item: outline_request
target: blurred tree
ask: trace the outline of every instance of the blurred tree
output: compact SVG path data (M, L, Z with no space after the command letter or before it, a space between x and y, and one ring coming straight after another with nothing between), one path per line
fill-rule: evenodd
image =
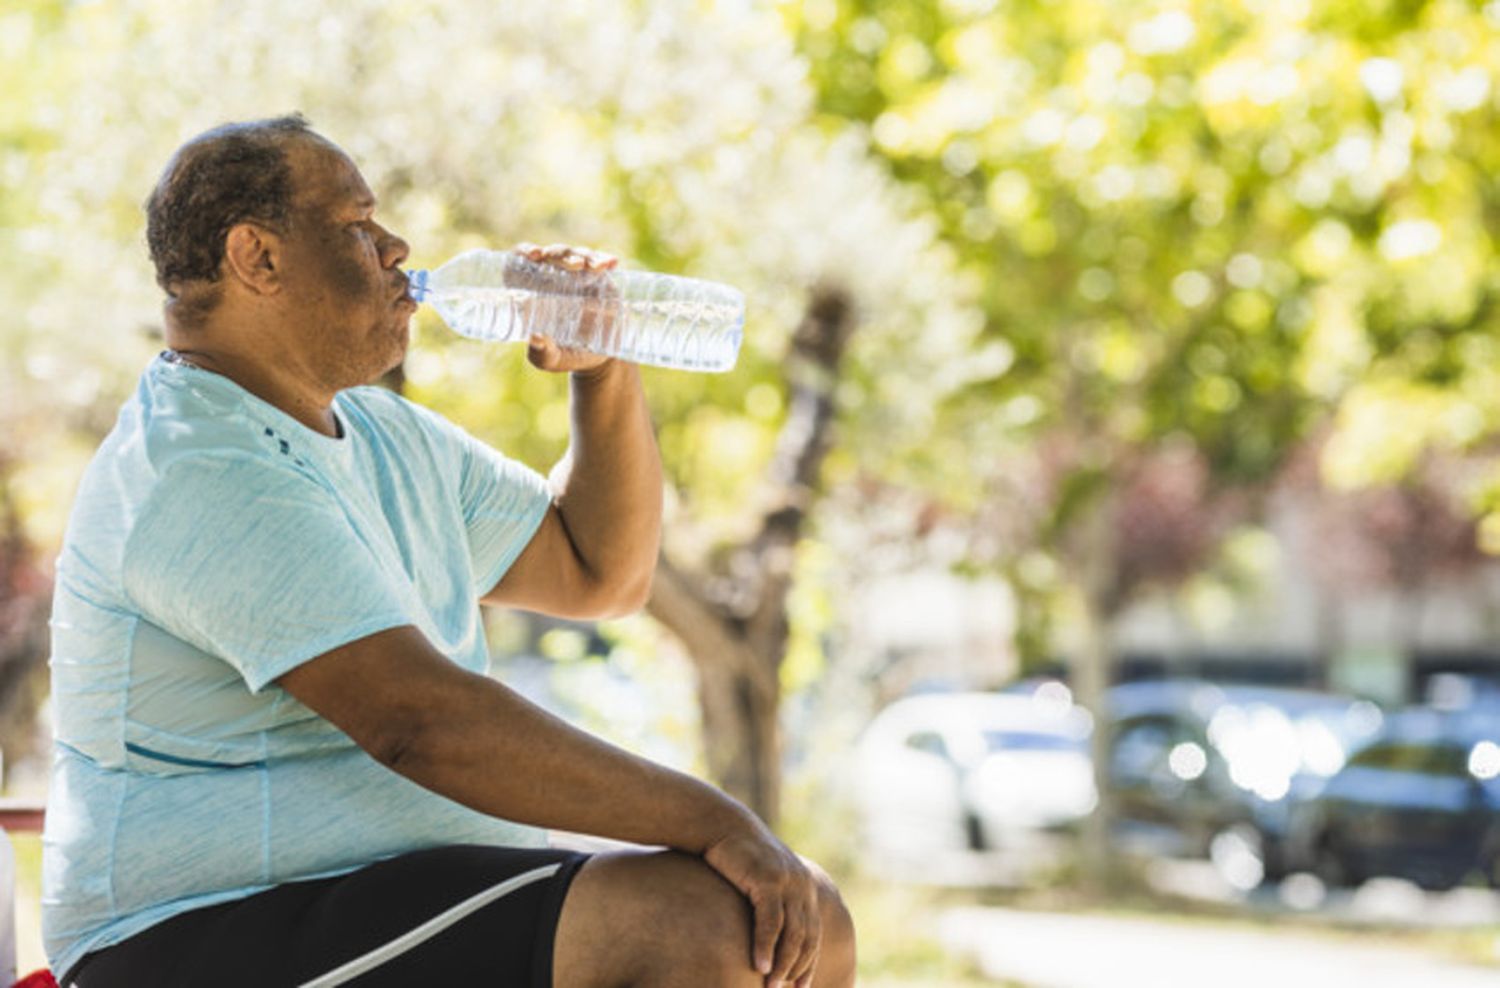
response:
M973 448L991 533L979 560L1008 568L1026 599L1067 602L1080 695L1097 714L1111 673L1110 621L1144 585L1181 579L1209 558L1225 521L1252 507L1296 441L1343 399L1378 405L1365 389L1416 391L1433 429L1465 428L1472 439L1496 418L1493 235L1500 146L1494 125L1499 6L1457 2L1333 6L1271 0L1204 0L1194 3L825 0L780 7L813 67L820 107L831 120L859 122L893 174L926 198L967 275L981 280L988 346L1009 346L1015 359L947 402L946 420ZM1379 405L1378 425L1331 453L1352 474L1422 447L1423 438L1387 440L1401 413ZM1045 604L1023 609L1023 646L1050 648ZM1111 808L1106 797L1092 822L1091 869L1101 877ZM1108 735L1095 731L1096 772L1103 792ZM1359 431L1360 404L1345 413L1345 432Z
M30 200L4 199L17 224L2 234L25 260L24 271L0 270L0 286L25 316L0 332L32 397L24 406L115 407L153 345L158 301L141 241L140 201L178 142L213 124L300 109L358 160L380 197L386 221L414 244L413 267L428 266L463 248L525 240L588 243L618 252L627 264L716 278L743 286L751 300L743 355L731 375L646 373L670 487L662 586L650 609L683 636L702 678L706 751L714 774L768 819L776 814L776 707L786 650L818 651L818 627L800 627L788 596L822 485L923 444L938 397L968 380L964 359L976 325L953 287L952 255L860 144L814 124L806 69L772 13L690 3L455 6L431 0L397 4L359 0L328 8L301 0L252 5L154 0L131 6L55 4L45 33L41 6L14 14L33 43L21 92L22 120L36 135L25 147L0 147L0 163ZM455 340L424 312L404 372L403 390L532 464L545 465L561 453L568 427L565 382L527 370L516 351ZM36 462L46 462L59 426L36 413ZM54 501L65 503L75 471L53 469ZM80 414L98 436L108 421Z
M44 676L51 597L50 577L36 564L35 552L22 530L18 508L9 483L10 465L0 451L0 749L7 765L30 754L35 738L33 727L38 706L45 693Z
M1278 496L1293 499L1309 520L1315 543L1297 548L1309 562L1329 624L1323 659L1328 662L1342 647L1340 622L1347 601L1372 591L1389 593L1397 605L1391 643L1410 661L1419 645L1424 612L1432 594L1449 585L1479 585L1472 578L1494 559L1480 549L1477 517L1465 495L1493 467L1487 462L1430 452L1397 480L1349 489L1332 488L1319 466L1327 436L1309 442L1293 456L1277 485ZM1488 601L1477 601L1481 614L1492 609Z
M83 453L75 437L96 435L105 414L95 401L96 384L88 367L67 381L64 366L29 351L21 325L48 301L38 288L54 269L29 249L35 242L41 184L25 163L57 146L54 130L48 121L47 85L70 75L74 63L54 44L66 16L64 0L40 0L0 11L0 84L9 95L0 109L0 254L6 260L7 287L26 285L8 293L11 316L0 329L0 747L7 771L34 748L36 713L45 694L49 611L51 598L50 549L61 535L62 516L54 471L77 472Z
M790 633L789 603L797 549L821 486L821 469L834 440L835 402L832 385L839 379L842 359L854 326L849 298L836 288L816 291L791 344L786 366L791 395L788 417L780 432L766 480L774 498L751 539L721 550L722 562L708 574L685 572L666 555L661 559L648 610L681 638L697 663L707 757L717 779L765 816L780 803L780 751L778 726L781 668L787 655Z

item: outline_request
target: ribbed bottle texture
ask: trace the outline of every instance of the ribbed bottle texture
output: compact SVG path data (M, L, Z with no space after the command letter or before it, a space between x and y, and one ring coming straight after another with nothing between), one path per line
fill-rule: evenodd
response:
M642 364L698 371L724 371L734 367L741 341L745 306L744 294L732 287L683 277L636 271L572 272L508 251L470 250L432 270L410 272L410 293L415 300L431 304L454 331L472 338L496 342L523 341L533 333L548 335L561 346L588 350Z

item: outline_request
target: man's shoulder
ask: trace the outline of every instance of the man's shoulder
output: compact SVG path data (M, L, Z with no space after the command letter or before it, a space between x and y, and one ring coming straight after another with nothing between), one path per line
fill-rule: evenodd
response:
M229 470L243 470L258 462L275 466L253 424L220 406L211 392L163 382L148 371L121 410L115 424L94 455L79 487L78 500L80 507L114 505L129 516L133 508L152 498L163 479L170 475L174 480L200 475L222 476Z
M342 398L375 415L416 416L442 418L437 413L391 389L377 384L350 387L341 393Z
M406 438L429 443L435 440L450 442L460 433L459 427L439 413L378 384L351 388L341 392L341 399L370 421L383 429L404 434Z
M196 369L185 371L154 365L142 377L141 385L121 416L112 439L121 451L135 448L156 476L180 465L222 464L227 461L272 463L272 449L265 427L249 414L242 398L226 382Z

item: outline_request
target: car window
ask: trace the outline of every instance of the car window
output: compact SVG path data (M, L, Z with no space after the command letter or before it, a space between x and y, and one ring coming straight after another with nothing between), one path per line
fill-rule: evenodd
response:
M1388 742L1374 745L1361 752L1350 760L1350 766L1401 771L1426 771L1434 762L1432 745L1398 742Z
M984 732L986 746L989 751L1079 751L1085 748L1084 740L1071 738L1061 735L1038 732L1006 731L992 731Z
M1189 733L1180 723L1168 718L1150 717L1124 722L1117 728L1112 751L1112 765L1114 773L1125 778L1145 778L1167 759L1172 748L1181 741L1188 739Z
M948 748L940 734L929 731L921 731L912 734L907 738L905 744L908 748L945 758L949 757Z
M1470 749L1451 745L1430 746L1422 770L1429 774L1446 778L1461 778L1466 779L1470 777L1469 763Z

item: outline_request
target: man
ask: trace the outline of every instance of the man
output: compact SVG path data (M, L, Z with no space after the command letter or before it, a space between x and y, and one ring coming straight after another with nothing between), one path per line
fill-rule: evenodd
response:
M575 986L852 985L853 929L835 891L741 806L711 787L605 744L548 715L487 676L479 602L577 618L599 618L640 608L649 588L660 528L660 464L635 367L533 338L528 358L539 370L571 373L573 443L547 481L429 412L368 384L404 359L413 309L401 270L408 246L374 219L375 199L350 159L298 117L224 126L190 141L173 158L148 202L148 244L164 291L167 350L149 366L83 480L59 561L52 656L57 748L46 835L44 925L52 966L78 988L418 984ZM670 850L584 855L545 848L540 827L590 833ZM613 259L560 247L530 253L571 270L608 268Z

